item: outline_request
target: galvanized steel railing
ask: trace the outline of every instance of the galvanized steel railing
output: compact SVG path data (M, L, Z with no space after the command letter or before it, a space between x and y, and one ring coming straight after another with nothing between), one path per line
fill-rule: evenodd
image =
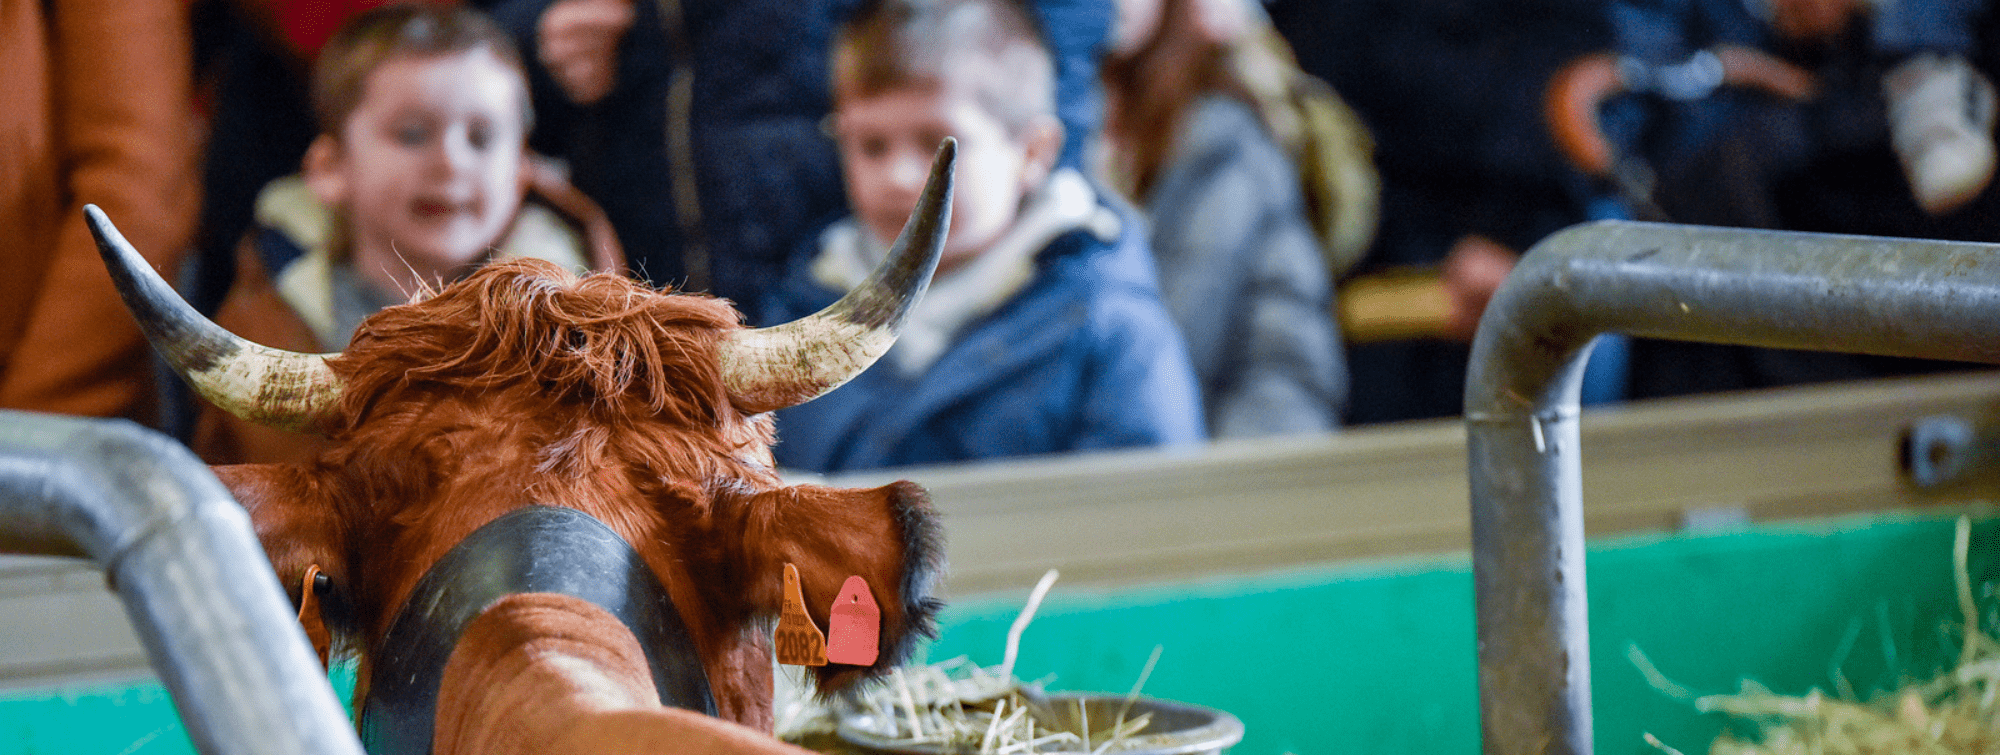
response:
M361 747L255 537L248 516L210 471L179 443L131 423L0 411L0 552L85 557L102 566L177 707L190 738L201 752L220 755L319 753L361 755Z
M1533 247L1491 300L1474 339L1465 397L1472 520L1483 750L1487 753L1589 753L1592 731L1577 400L1588 344L1601 333L1758 346L2000 363L2000 246L1976 244L1607 221L1564 230Z

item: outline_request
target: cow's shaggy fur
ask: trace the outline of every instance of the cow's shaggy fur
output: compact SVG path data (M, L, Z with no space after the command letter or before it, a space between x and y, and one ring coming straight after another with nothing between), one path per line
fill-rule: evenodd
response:
M579 278L553 263L521 258L484 267L457 284L406 305L383 310L365 323L336 367L358 401L392 400L401 388L424 382L474 390L530 383L562 401L621 414L646 414L684 428L707 428L718 422L726 400L715 357L715 344L723 334L741 327L737 313L727 301L701 295L663 295L622 276L601 273Z

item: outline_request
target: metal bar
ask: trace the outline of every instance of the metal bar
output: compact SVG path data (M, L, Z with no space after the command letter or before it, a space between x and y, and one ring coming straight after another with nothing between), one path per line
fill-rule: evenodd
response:
M208 469L183 447L164 436L126 422L0 411L0 552L88 557L103 567L177 707L191 740L201 752L233 755L255 753L330 753L360 755L363 751L255 537L247 514Z
M1483 745L1485 753L1590 753L1592 734L1577 397L1589 342L1601 333L1758 346L2000 363L2000 247L1978 244L1609 221L1574 227L1547 238L1527 253L1491 300L1475 337L1465 394Z

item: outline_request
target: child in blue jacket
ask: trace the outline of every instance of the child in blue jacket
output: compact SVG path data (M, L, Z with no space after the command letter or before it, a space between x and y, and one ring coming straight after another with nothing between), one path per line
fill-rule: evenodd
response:
M815 250L801 256L766 303L765 318L777 323L819 310L860 282L882 256L913 207L937 144L946 135L959 139L953 218L936 279L894 348L877 365L826 397L779 413L778 463L788 468L829 472L1096 449L1196 442L1203 438L1200 400L1184 344L1161 301L1143 229L1075 170L1055 168L1065 137L1055 113L1053 72L1048 49L1030 11L1017 0L880 0L867 3L838 31L833 55L835 112L830 120L854 213L822 232Z

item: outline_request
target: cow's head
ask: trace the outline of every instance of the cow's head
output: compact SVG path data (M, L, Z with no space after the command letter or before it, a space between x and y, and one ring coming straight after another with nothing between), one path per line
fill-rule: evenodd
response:
M953 145L941 147L930 185L887 260L869 281L818 315L771 328L747 329L728 302L704 296L660 293L611 274L576 277L550 264L529 260L493 264L416 302L384 310L364 322L345 353L320 355L277 351L238 338L197 314L172 292L93 207L90 216L112 275L156 348L209 402L248 420L327 436L335 446L310 464L219 467L218 473L249 509L279 577L298 600L309 566L322 570L351 618L338 628L367 658L416 582L462 538L504 513L538 503L589 513L626 538L663 582L692 634L724 717L769 726L769 619L780 611L783 566L798 565L809 610L822 628L842 583L853 574L866 578L882 609L881 658L873 668L826 666L817 673L824 691L901 661L916 635L928 633L938 604L929 593L942 564L941 536L922 489L905 482L870 490L782 485L771 466L772 410L817 398L859 373L890 347L905 315L930 281L948 223Z

